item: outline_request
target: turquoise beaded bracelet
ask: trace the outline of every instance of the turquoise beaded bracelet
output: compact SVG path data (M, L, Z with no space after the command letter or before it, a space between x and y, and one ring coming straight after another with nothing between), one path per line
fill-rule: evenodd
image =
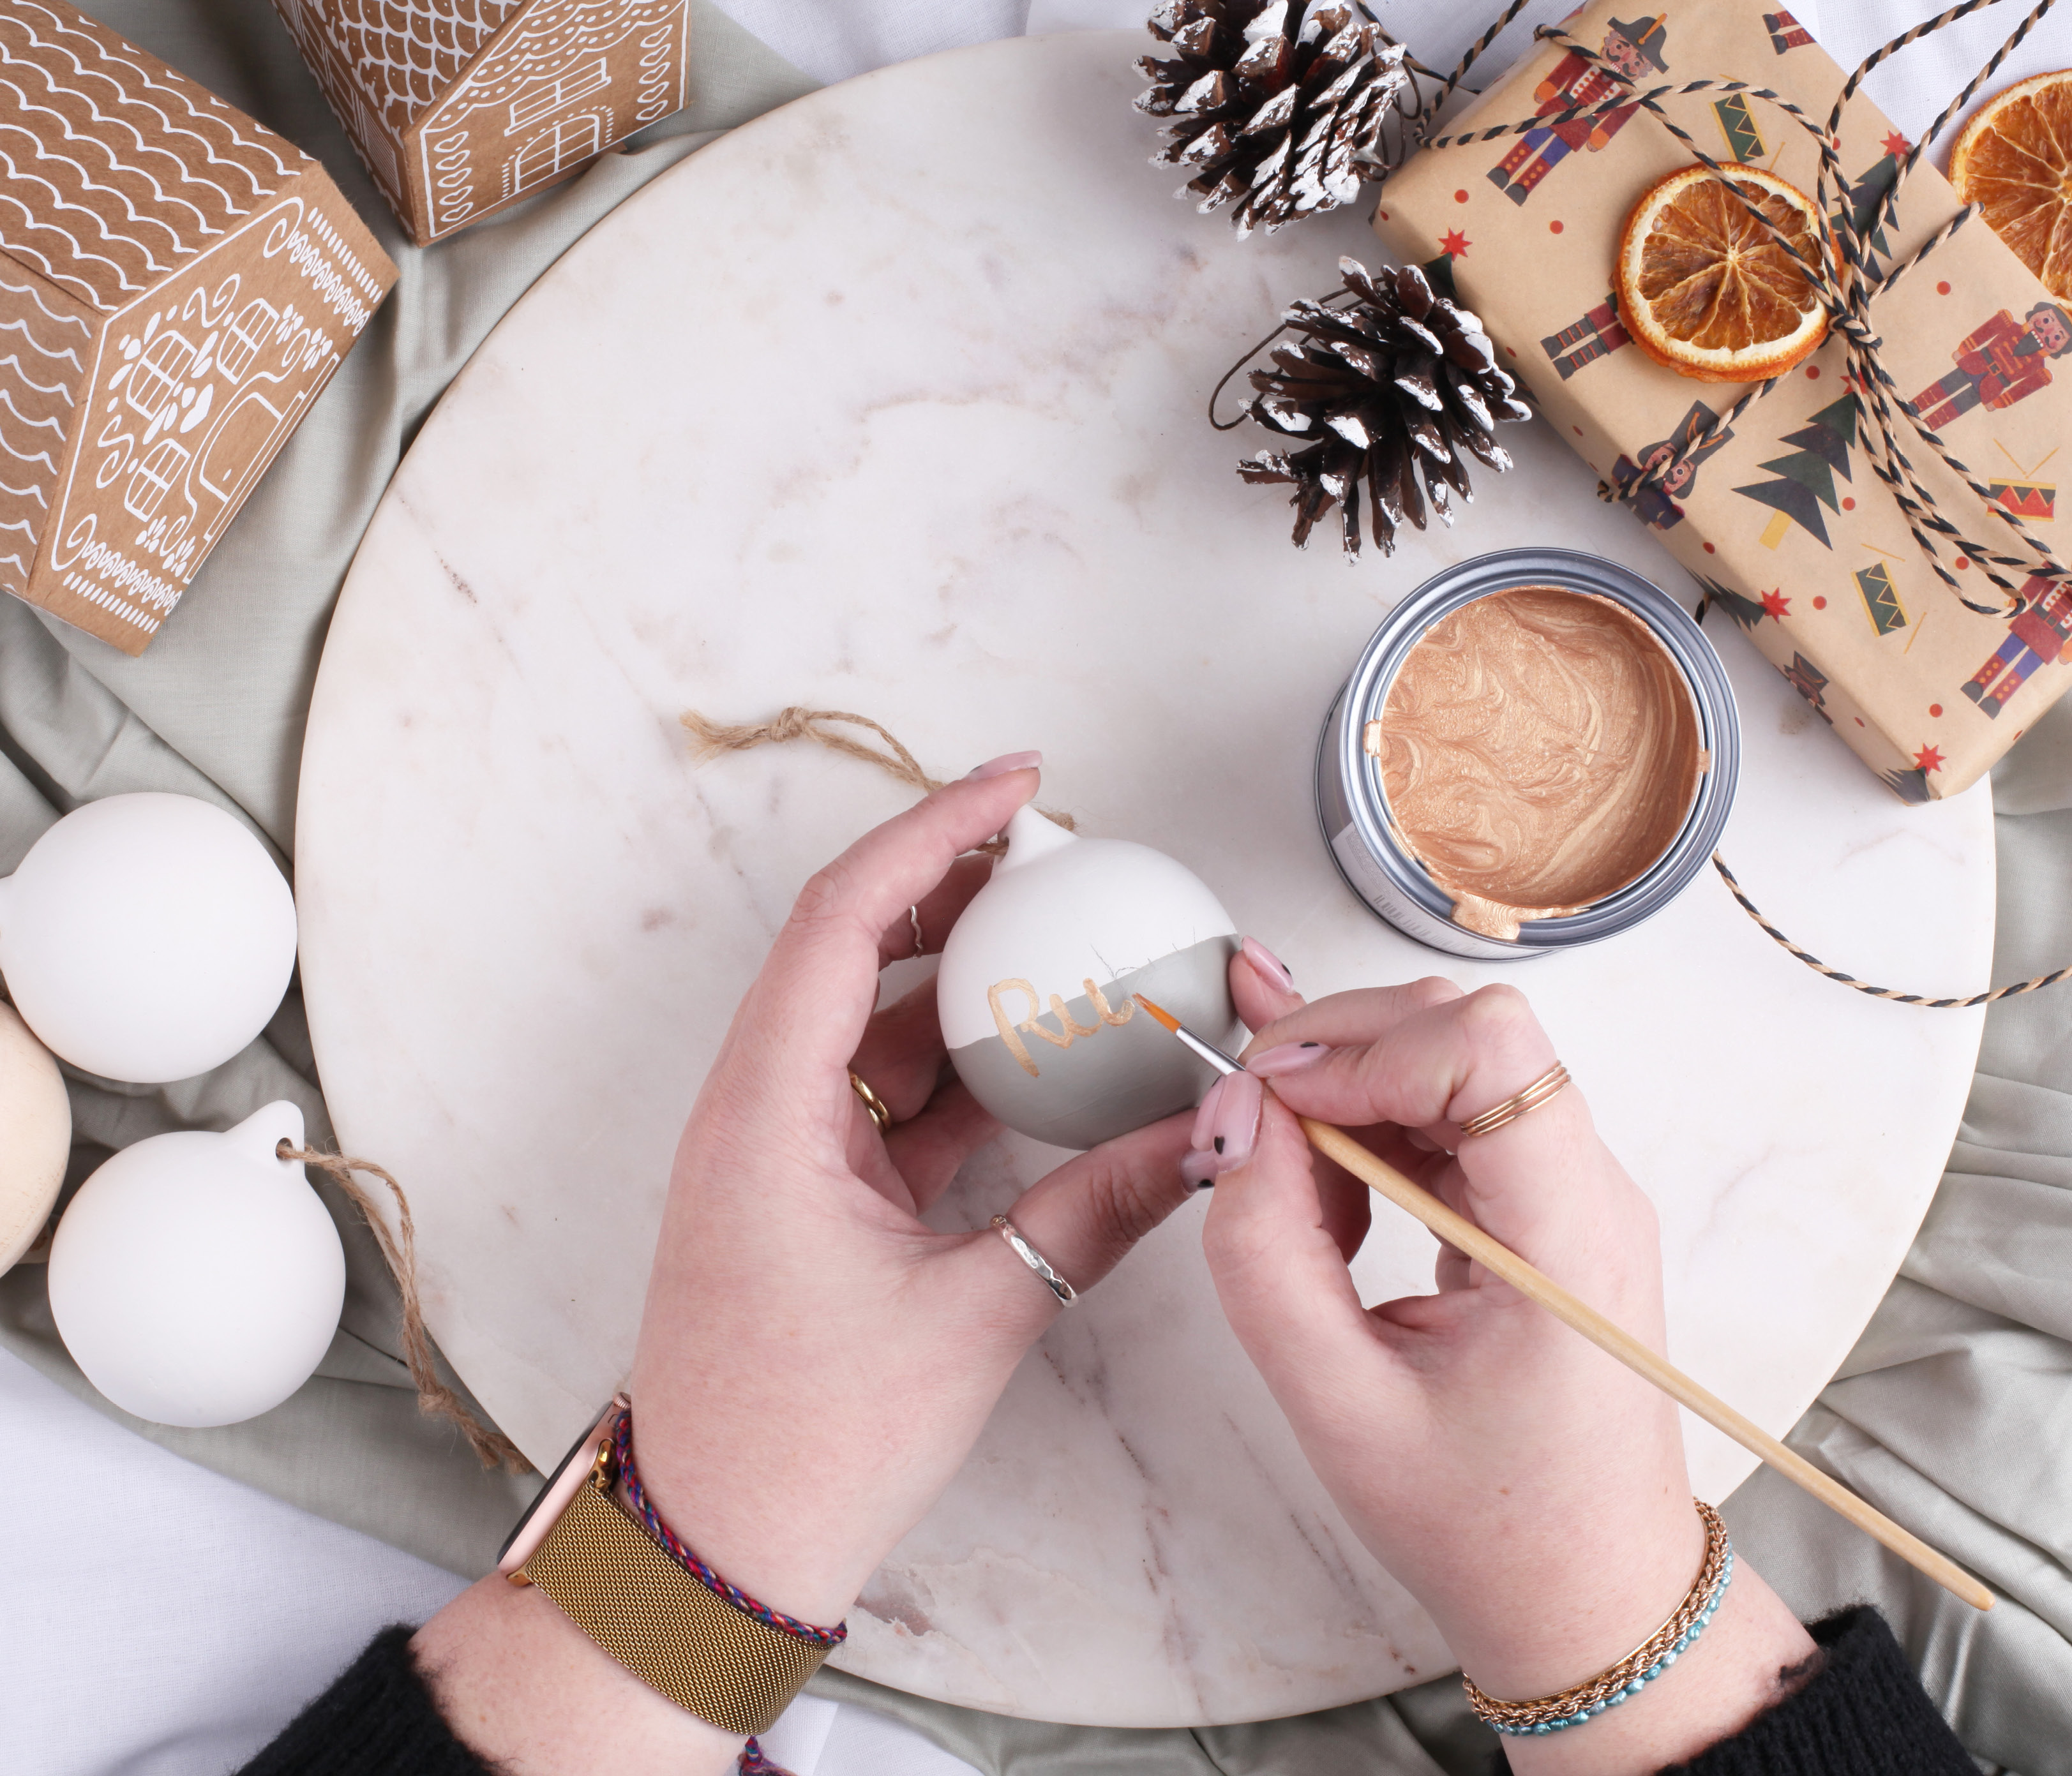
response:
M1723 1601L1733 1572L1734 1554L1723 1523L1712 1507L1698 1499L1693 1502L1708 1531L1705 1557L1690 1592L1667 1622L1631 1654L1596 1676L1556 1695L1524 1702L1504 1701L1488 1696L1464 1675L1462 1683L1475 1714L1501 1734L1511 1737L1546 1734L1578 1725L1633 1697L1671 1666L1698 1639Z

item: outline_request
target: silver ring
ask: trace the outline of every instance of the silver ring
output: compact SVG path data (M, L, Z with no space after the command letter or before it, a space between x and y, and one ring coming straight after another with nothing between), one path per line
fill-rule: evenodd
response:
M1077 1292L1026 1240L1005 1215L995 1215L990 1224L1027 1266L1045 1283L1061 1304L1070 1304L1076 1298Z
M925 941L916 904L909 907L910 925L915 941L914 958L919 958L925 953Z

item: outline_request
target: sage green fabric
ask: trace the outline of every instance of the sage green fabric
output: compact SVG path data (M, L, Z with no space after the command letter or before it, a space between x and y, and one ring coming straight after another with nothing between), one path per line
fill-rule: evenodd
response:
M368 178L268 0L88 0L84 9L320 158L400 269L398 285L261 483L149 651L134 660L10 597L0 597L0 874L10 871L49 823L80 803L125 790L162 790L202 796L246 818L285 863L291 856L297 776L308 702L332 606L360 537L404 449L456 371L510 306L566 248L627 195L735 125L813 89L816 84L701 0L693 0L693 103L596 162L582 175L429 249L410 247ZM235 1427L198 1432L124 1421L179 1454L462 1573L483 1572L536 1480L484 1473L455 1432L419 1416L399 1354L397 1295L364 1226L327 1183L319 1186L340 1225L348 1257L348 1296L339 1333L315 1378L276 1411ZM70 1183L77 1183L115 1148L171 1128L226 1126L267 1101L287 1097L302 1107L313 1142L332 1145L297 988L259 1042L211 1075L166 1088L114 1085L68 1072L76 1132ZM25 1263L0 1278L0 1340L49 1376L117 1417L70 1363L50 1323L41 1265Z
M291 853L297 769L309 694L333 601L364 525L423 416L495 322L568 244L622 198L730 127L812 89L812 83L700 0L694 0L694 104L562 187L430 250L405 247L265 0L92 0L87 9L321 158L402 269L401 281L146 655L135 660L0 597L0 872L64 810L106 794L158 788L204 796L243 816L286 858ZM2004 1601L1984 1617L1947 1598L1789 1486L1759 1474L1726 1507L1739 1546L1803 1617L1863 1598L1879 1603L1984 1769L2072 1776L2072 1005L2070 986L1996 1007L1950 1170L1900 1278L1836 1380L1791 1437L1794 1445L1993 1583ZM329 1195L347 1245L350 1282L341 1332L316 1377L273 1413L220 1431L184 1431L124 1421L189 1458L470 1576L483 1571L533 1479L484 1474L455 1434L419 1416L398 1355L397 1296L364 1228ZM903 1717L991 1776L1438 1776L1487 1769L1495 1741L1468 1716L1453 1681L1290 1721L1188 1732L1090 1729L1024 1722L923 1701L824 1671L815 1688ZM2072 705L2042 722L1996 773L2000 877L1997 979L2033 974L2072 959ZM126 1087L72 1074L75 1183L114 1148L170 1128L223 1128L275 1097L298 1101L318 1142L330 1137L298 995L292 993L263 1038L222 1069L173 1087ZM39 1264L0 1276L0 1342L116 1417L70 1364L51 1326Z

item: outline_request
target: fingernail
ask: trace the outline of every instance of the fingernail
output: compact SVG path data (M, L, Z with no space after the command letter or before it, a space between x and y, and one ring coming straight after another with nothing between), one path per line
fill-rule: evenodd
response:
M1277 1045L1256 1055L1246 1063L1248 1071L1256 1077L1264 1079L1281 1077L1312 1066L1330 1052L1327 1046L1314 1041Z
M1213 1138L1215 1118L1224 1080L1220 1076L1212 1085L1198 1107L1190 1134L1190 1146L1197 1153L1210 1147Z
M1190 1187L1198 1191L1213 1187L1219 1158L1212 1151L1198 1151L1186 1155L1182 1163L1182 1180Z
M1295 990L1293 974L1281 960L1256 938L1247 937L1242 940L1241 953L1268 982L1284 992L1292 994Z
M1420 1130L1413 1127L1405 1129L1404 1134L1406 1142L1415 1149L1429 1153L1442 1151L1441 1143L1426 1134Z
M968 773L968 780L985 780L1022 769L1040 768L1043 757L1040 751L1023 751L1003 755L981 765Z
M1263 1101L1263 1088L1259 1080L1247 1073L1224 1076L1216 1089L1210 1145L1219 1159L1218 1174L1242 1166L1250 1159L1256 1145Z

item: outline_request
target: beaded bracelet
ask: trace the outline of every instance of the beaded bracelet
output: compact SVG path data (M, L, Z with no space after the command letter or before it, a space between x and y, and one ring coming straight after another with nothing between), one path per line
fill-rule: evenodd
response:
M1473 1711L1499 1733L1511 1736L1548 1733L1577 1725L1638 1694L1646 1684L1661 1675L1698 1639L1722 1602L1734 1569L1734 1555L1723 1523L1716 1511L1702 1500L1693 1501L1708 1532L1705 1554L1695 1583L1671 1618L1632 1652L1598 1675L1557 1694L1519 1703L1490 1697L1463 1674L1462 1683Z
M691 1575L725 1602L768 1626L815 1644L831 1647L841 1643L848 1636L845 1622L828 1629L805 1622L770 1608L723 1578L702 1561L668 1527L649 1500L639 1478L631 1446L631 1413L630 1409L621 1413L613 1433L613 1460L634 1509L652 1539ZM738 1776L785 1776L785 1773L767 1759L754 1737L748 1737L740 1758Z

